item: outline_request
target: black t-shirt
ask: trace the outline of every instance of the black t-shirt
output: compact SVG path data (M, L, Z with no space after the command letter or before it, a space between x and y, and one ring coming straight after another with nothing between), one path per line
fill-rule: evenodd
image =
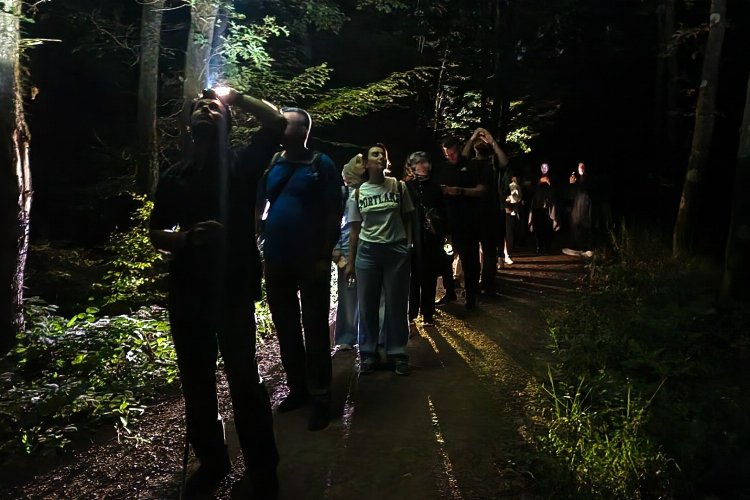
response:
M436 175L437 180L440 185L467 188L474 188L481 184L488 189L492 189L491 178L491 172L479 162L470 161L462 157L456 165L445 163L441 166ZM478 227L484 215L482 198L461 195L461 196L444 196L450 231L453 235L458 232L473 231Z
M224 225L226 231L223 240L214 245L199 247L188 246L172 256L170 264L170 281L173 286L189 286L225 292L229 294L259 298L262 271L260 257L255 241L254 215L258 182L279 144L279 138L269 131L262 129L254 135L250 144L238 151L228 151L224 162L218 160L213 167L197 170L191 162L178 163L163 173L158 184L150 224L151 229L169 229L179 226L180 231L187 231L198 222L215 220Z

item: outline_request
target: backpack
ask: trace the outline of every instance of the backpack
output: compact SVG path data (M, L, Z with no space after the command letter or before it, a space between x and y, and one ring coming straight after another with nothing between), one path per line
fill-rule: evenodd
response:
M271 198L267 190L267 181L268 175L274 167L282 158L283 152L277 152L273 156L261 177L258 187L258 193L256 203L255 217L256 237L258 247L262 256L265 239L264 230L264 223L273 204L284 190L287 184L296 171L290 168L285 177L280 180L278 189L276 195ZM317 151L313 151L313 156L311 160L289 162L300 165L311 165L312 175L318 180L320 173L321 153Z

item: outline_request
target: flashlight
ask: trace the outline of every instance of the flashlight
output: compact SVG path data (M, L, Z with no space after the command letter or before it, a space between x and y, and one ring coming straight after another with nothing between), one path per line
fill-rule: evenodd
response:
M214 93L219 97L224 97L228 95L230 91L230 88L226 86L218 86L213 89Z

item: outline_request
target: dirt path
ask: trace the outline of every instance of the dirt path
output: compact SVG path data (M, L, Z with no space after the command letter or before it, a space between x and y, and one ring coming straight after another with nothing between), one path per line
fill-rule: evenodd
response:
M337 352L334 357L334 404L338 416L324 432L306 431L307 409L275 415L275 429L282 458L279 471L283 499L480 499L537 497L534 478L525 467L531 452L524 438L524 395L529 381L544 374L543 346L546 340L541 309L571 298L583 271L581 260L557 254L543 257L521 256L498 274L501 297L483 300L478 311L466 312L460 302L445 306L437 315L436 327L424 328L409 343L413 372L410 377L399 377L385 370L361 377L356 374L356 360L353 351ZM113 437L80 449L71 456L36 465L44 473L1 496L5 498L174 498L178 495L182 449L182 402L175 396L150 411L139 432L149 443L128 442L119 445ZM276 402L284 395L275 342L269 342L260 348L265 375ZM245 493L239 480L243 467L233 430L229 427L230 450L235 456L235 468L217 493L217 498L243 498ZM224 393L225 414L231 415Z

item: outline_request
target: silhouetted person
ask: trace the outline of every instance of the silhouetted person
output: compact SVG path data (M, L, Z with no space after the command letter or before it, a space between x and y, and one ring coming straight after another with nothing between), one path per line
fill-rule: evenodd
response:
M589 182L584 163L579 163L576 171L570 175L569 180L572 198L572 204L570 216L571 230L571 244L573 249L578 251L587 252L591 250L592 246L592 237L591 233L592 223L592 206L591 197L589 193Z
M489 180L484 176L484 170L478 165L469 161L460 155L460 144L456 138L447 138L441 143L446 162L438 174L438 181L441 186L445 201L449 231L452 237L453 248L457 251L463 265L466 295L466 309L476 309L480 275L479 248L481 225L481 199L486 193Z
M276 470L278 456L273 433L271 407L267 392L259 376L256 358L256 326L254 316L254 301L261 298L261 262L254 238L253 209L258 179L277 147L286 122L277 110L252 97L242 96L230 89L221 99L210 89L193 103L190 125L195 150L184 161L167 170L159 180L150 225L150 236L155 247L171 253L169 280L169 316L185 403L188 440L200 462L200 467L188 480L187 494L207 494L229 471L231 466L224 438L223 422L218 410L216 379L217 353L221 352L232 399L236 427L246 466L245 474L252 484L252 498L277 498ZM253 114L263 125L249 144L237 152L229 150L227 136L231 123L228 105L236 105Z
M483 128L477 128L463 147L462 156L469 158L471 149L475 150L472 162L477 164L481 171L482 178L486 181L486 192L480 199L480 242L482 254L481 273L481 292L486 295L496 295L496 271L498 251L498 243L503 243L505 228L505 217L501 205L500 194L498 189L499 177L507 173L509 160L506 154L494 139L490 132Z
M446 220L442 191L439 185L432 177L431 172L432 168L429 156L424 152L420 151L411 154L407 160L407 169L413 172L410 180L406 183L415 207L415 222L412 227L414 247L412 252L411 287L409 302L409 319L414 322L421 311L424 326L434 325L435 297L437 278L449 258L444 251Z
M343 208L341 198L341 177L332 160L327 155L307 149L307 140L312 124L309 114L300 108L282 109L287 124L283 137L283 150L273 161L259 187L267 204L263 207L264 255L267 299L279 340L280 352L290 392L277 408L281 412L291 411L312 402L312 413L308 422L308 430L320 430L328 425L330 418L330 388L332 373L329 324L331 255L339 236Z
M528 224L530 231L534 233L536 244L536 252L539 256L550 251L552 235L553 231L557 231L559 227L556 210L555 194L551 187L549 176L545 174L540 178L531 202Z

